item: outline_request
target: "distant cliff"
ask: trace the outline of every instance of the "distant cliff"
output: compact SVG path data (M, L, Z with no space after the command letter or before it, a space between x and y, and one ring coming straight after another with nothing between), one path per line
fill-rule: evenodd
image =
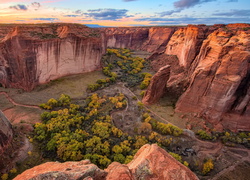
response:
M37 84L45 83L63 76L92 71L100 68L100 60L102 55L105 51L99 31L81 25L71 24L46 24L44 25L22 25L18 26L8 25L0 27L0 83L5 87L21 88L27 90L32 90Z

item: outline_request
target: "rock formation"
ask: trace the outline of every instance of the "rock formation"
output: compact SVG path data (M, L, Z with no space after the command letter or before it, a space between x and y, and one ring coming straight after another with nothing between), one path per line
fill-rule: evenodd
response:
M238 29L231 28L228 26L223 29L219 29L210 34L206 40L204 40L200 51L193 63L189 72L190 76L190 84L188 88L178 101L176 105L176 110L183 112L195 112L209 120L214 124L217 124L221 121L226 123L228 128L236 130L250 130L250 124L249 119L250 111L250 103L249 99L250 85L250 37L249 30L245 31L242 27ZM237 113L238 118L233 118L234 123L229 124L224 119L228 119L228 116L232 116Z
M159 69L159 70L152 78L149 87L148 87L146 92L142 100L143 103L146 104L152 104L156 102L163 96L166 91L167 86L167 82L170 76L170 67L171 66L167 65Z
M12 26L1 27L0 32L10 31L7 35L0 37L0 83L5 87L21 88L27 90L33 89L36 85L48 82L57 78L68 75L93 71L100 68L100 60L102 55L105 51L99 31L88 28L80 25L50 24L46 25L28 25L12 27Z
M209 27L205 26L196 26L190 25L185 28L181 28L178 30L172 35L170 40L166 47L165 54L176 55L177 55L179 61L179 65L185 67L185 68L189 68L189 67L196 56L199 52L202 42L206 37L208 35L209 29ZM213 29L211 28L210 28L211 31Z
M150 52L160 52L164 50L170 38L174 32L179 27L151 27L153 28L136 27L134 28L132 27L128 28L100 28L100 31L103 32L104 36L103 35L105 45L108 47L113 48L127 48L135 50L142 50Z
M207 26L203 25L171 28L172 27L160 28L133 28L133 31L137 33L143 30L143 36L140 36L141 46L138 43L138 36L131 35L131 29L127 28L119 32L119 28L105 29L105 32L109 32L107 37L107 46L119 48L124 47L140 50L144 50L155 53L150 57L153 66L157 66L157 70L161 67L167 65L171 65L171 73L168 81L161 79L161 85L154 86L150 86L146 95L143 100L144 103L149 104L156 101L148 102L150 101L145 99L159 99L164 93L158 93L159 86L175 95L182 95L176 105L176 111L181 112L192 112L198 114L206 119L215 126L221 122L225 128L233 130L250 130L249 115L250 104L249 87L249 71L250 37L249 35L250 29L250 24L230 24L228 25L221 25ZM123 40L128 43L121 45ZM174 62L176 59L178 63Z
M83 179L92 179L121 180L150 179L160 180L164 179L179 180L181 179L186 180L198 180L197 176L189 169L180 163L176 160L164 150L155 144L152 145L146 144L137 152L134 158L131 162L126 165L123 165L117 162L114 162L108 166L108 168L104 171L99 169L96 165L92 164L87 160L85 160L78 162L68 162L62 163L54 162L50 162L40 165L28 170L17 176L14 180L24 180L33 179L37 180L48 179L52 180L57 179L66 179L70 180Z
M9 121L2 112L0 109L0 158L6 148L8 147L12 140L13 136L13 130L11 125ZM1 161L1 157L0 159Z
M249 88L250 76L249 68L250 38L250 24L237 24L206 26L204 25L181 27L141 27L105 28L93 29L78 25L70 24L46 24L44 25L27 25L20 26L8 25L0 27L0 83L5 87L9 87L22 88L26 90L30 90L38 84L47 82L66 75L86 72L95 70L99 68L101 55L105 52L105 47L118 48L128 48L136 50L145 50L154 54L151 57L153 66L157 65L157 70L161 67L167 65L171 66L170 75L167 85L167 90L175 96L181 96L176 105L176 111L181 112L192 112L204 117L214 124L223 123L224 127L234 130L250 130L249 116L250 114L250 92ZM150 94L146 93L149 100L150 96L158 93L159 88L151 87ZM165 91L166 79L160 80L163 92ZM164 94L161 92L156 99Z

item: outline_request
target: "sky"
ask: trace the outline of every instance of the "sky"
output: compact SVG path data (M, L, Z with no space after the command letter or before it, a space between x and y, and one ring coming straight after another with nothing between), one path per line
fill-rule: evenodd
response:
M162 26L196 24L205 24L209 25L216 24L243 23L250 23L250 0L0 0L0 23L55 23L59 22L87 24L93 26Z

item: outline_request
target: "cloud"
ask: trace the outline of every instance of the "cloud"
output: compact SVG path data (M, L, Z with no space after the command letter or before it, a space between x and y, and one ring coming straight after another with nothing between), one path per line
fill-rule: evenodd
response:
M30 20L34 20L47 21L55 21L60 19L57 18L33 18Z
M77 10L73 13L78 14L83 14L82 10Z
M27 6L19 4L17 5L8 7L11 9L20 10L26 11L28 9Z
M136 0L122 0L125 2L138 1Z
M124 9L96 9L92 10L88 10L88 13L85 13L83 14L89 17L93 18L97 20L116 20L121 19L125 17L131 17L133 16L128 16L127 14L128 10Z
M238 0L229 0L226 2L238 2Z
M64 15L64 17L79 17L79 15Z
M176 1L172 4L174 4L175 10L165 11L160 13L156 13L158 14L162 17L174 14L175 13L179 13L185 9L195 6L199 4L206 3L206 2L217 1L215 0L178 0L180 1Z
M215 0L180 0L175 2L174 3L174 7L177 8L187 8L195 6L199 4L206 3L206 2L217 1Z
M41 5L39 2L34 2L30 4L32 5L31 6L37 10L38 9L42 6Z
M161 17L167 16L168 15L172 15L172 14L181 12L183 9L178 9L176 10L165 11L160 13L159 13Z
M246 10L232 9L232 10L228 12L219 13L215 13L212 15L219 16L238 16L240 17L245 16L250 17L250 10Z
M139 18L134 20L138 22L143 22L145 21L152 25L179 25L184 24L182 25L191 24L205 24L210 25L217 24L221 24L240 23L250 23L250 18L246 17L247 18L227 18L229 17L223 18L222 17L216 18L217 17L211 18L197 18L187 17L184 17L180 18Z

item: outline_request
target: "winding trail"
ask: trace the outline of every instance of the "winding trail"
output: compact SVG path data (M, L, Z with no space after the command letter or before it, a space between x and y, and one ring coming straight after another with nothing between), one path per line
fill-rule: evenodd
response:
M18 103L13 100L8 94L9 93L4 92L0 92L0 95L5 95L5 96L9 101L11 103L16 106L20 106L24 107L33 108L40 109L40 107L35 105L27 105Z

